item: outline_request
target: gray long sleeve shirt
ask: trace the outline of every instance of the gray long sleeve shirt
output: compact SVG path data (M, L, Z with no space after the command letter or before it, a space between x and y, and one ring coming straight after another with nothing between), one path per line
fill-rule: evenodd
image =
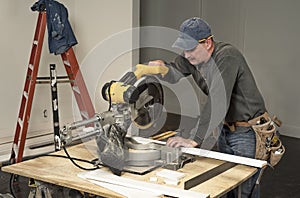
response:
M192 137L196 142L200 144L204 138L206 133L210 132L220 125L224 121L228 122L247 121L264 113L266 110L263 98L258 89L255 80L243 55L234 47L232 45L220 42L215 42L215 48L209 61L203 64L195 66L190 64L183 56L176 57L175 62L170 64L168 73L164 76L163 80L173 83L177 82L183 77L191 75L203 92L208 95L208 100L201 112L197 133Z

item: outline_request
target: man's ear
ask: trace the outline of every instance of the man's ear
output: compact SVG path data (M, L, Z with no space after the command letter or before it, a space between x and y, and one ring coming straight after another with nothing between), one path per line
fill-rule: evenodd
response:
M212 49L213 47L213 42L211 38L210 38L206 40L205 45L207 51L208 49L208 51Z

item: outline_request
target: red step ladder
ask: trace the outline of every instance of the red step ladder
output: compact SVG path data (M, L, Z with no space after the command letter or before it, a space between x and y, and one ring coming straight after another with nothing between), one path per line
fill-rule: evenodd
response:
M18 117L12 149L10 160L11 164L17 163L22 161L29 121L30 121L30 117L33 99L36 83L38 71L42 49L44 37L46 26L46 12L39 12L31 53L24 86ZM70 81L71 86L82 117L83 119L87 119L92 117L95 115L95 111L87 89L74 52L71 46L65 53L61 54L62 59L68 76Z

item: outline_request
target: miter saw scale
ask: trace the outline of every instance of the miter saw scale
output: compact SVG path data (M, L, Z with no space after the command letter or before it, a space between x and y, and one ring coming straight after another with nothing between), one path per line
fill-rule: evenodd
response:
M158 166L163 166L175 170L183 166L186 162L193 161L193 157L182 154L179 148L173 148L168 146L153 142L142 143L138 141L133 137L128 137L127 132L132 122L139 129L150 129L160 117L163 110L163 89L157 78L153 76L144 76L138 79L134 72L128 72L118 81L112 81L104 85L102 89L102 97L109 102L109 110L98 114L91 118L65 125L61 131L60 142L64 145L72 142L72 138L71 131L83 127L93 124L95 125L86 132L85 136L96 136L96 140L98 148L99 161L110 168L113 173L120 175L122 171L128 171L140 174L147 172Z

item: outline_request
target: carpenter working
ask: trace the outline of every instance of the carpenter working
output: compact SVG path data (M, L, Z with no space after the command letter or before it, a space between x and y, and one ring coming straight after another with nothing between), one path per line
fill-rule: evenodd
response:
M206 135L219 128L218 144L218 148L220 152L251 158L255 158L257 150L256 145L256 133L251 123L257 124L261 118L269 119L263 98L256 84L255 80L247 63L241 52L231 44L215 41L209 25L206 21L196 17L193 17L183 22L180 27L179 36L172 46L183 50L182 54L177 56L174 62L168 63L163 60L156 60L148 62L148 67L157 66L166 67L167 71L160 79L172 83L177 83L181 78L191 76L202 91L208 96L207 101L201 112L196 133L192 135L187 139L177 136L168 139L167 145L174 147L204 147ZM254 188L256 182L259 174L259 171L242 185L242 197L259 197L259 188ZM227 194L227 197L237 197L237 188ZM144 67L137 67L135 72L146 73L141 71Z

